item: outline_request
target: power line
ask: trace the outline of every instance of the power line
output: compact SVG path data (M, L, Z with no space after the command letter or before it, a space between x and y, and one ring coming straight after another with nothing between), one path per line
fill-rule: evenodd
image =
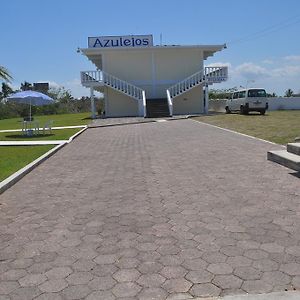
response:
M300 22L300 15L295 15L297 16L291 17L280 22L264 28L264 29L254 32L238 39L232 40L225 44L230 45L231 45L245 42L257 39L263 37L267 35L281 30L287 27L291 26Z

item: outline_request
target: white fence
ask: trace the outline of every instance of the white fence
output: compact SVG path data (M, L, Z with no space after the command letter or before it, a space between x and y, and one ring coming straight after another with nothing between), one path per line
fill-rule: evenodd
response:
M268 98L269 108L270 111L275 110L300 110L300 97L270 97L272 98ZM210 100L209 103L209 111L221 112L225 112L226 99L221 99L219 100Z

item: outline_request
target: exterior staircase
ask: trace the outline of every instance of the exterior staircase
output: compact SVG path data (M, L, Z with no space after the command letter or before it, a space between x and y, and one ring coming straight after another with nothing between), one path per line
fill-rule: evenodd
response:
M286 167L296 171L300 172L300 142L296 142L298 143L289 143L287 146L287 150L282 150L268 151L267 156L268 160L278 163Z
M191 75L167 89L167 96L170 114L172 117L173 111L173 99L178 96L179 96L197 86L206 84L209 85L215 83L219 83L228 80L228 66L219 66L217 67L205 67L204 70L199 71Z
M158 99L147 99L146 102L146 108L147 114L146 112L146 117L150 118L169 117L170 115L168 104L168 102L166 98L160 98Z
M83 86L96 88L101 91L103 91L103 87L106 86L126 95L133 98L138 101L139 109L139 115L145 117L146 115L146 96L144 90L132 84L106 72L99 70L95 71L81 71L81 82Z

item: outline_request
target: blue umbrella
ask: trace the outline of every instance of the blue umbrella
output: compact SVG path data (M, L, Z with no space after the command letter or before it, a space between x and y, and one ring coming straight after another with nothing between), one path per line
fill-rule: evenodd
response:
M30 90L26 91L18 92L7 98L8 101L12 101L12 102L28 104L30 105L29 120L31 120L31 105L38 106L48 105L54 103L54 100L50 97L42 93Z

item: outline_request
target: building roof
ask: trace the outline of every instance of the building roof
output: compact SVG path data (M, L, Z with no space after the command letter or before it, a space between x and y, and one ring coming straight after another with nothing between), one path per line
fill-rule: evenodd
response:
M89 60L91 60L94 64L98 66L102 64L102 54L109 52L121 52L119 53L130 51L134 52L139 51L167 51L175 49L181 51L203 51L203 58L204 60L213 55L215 52L220 51L226 48L226 44L221 45L168 45L144 47L123 47L91 48L80 48L77 50L87 56Z

